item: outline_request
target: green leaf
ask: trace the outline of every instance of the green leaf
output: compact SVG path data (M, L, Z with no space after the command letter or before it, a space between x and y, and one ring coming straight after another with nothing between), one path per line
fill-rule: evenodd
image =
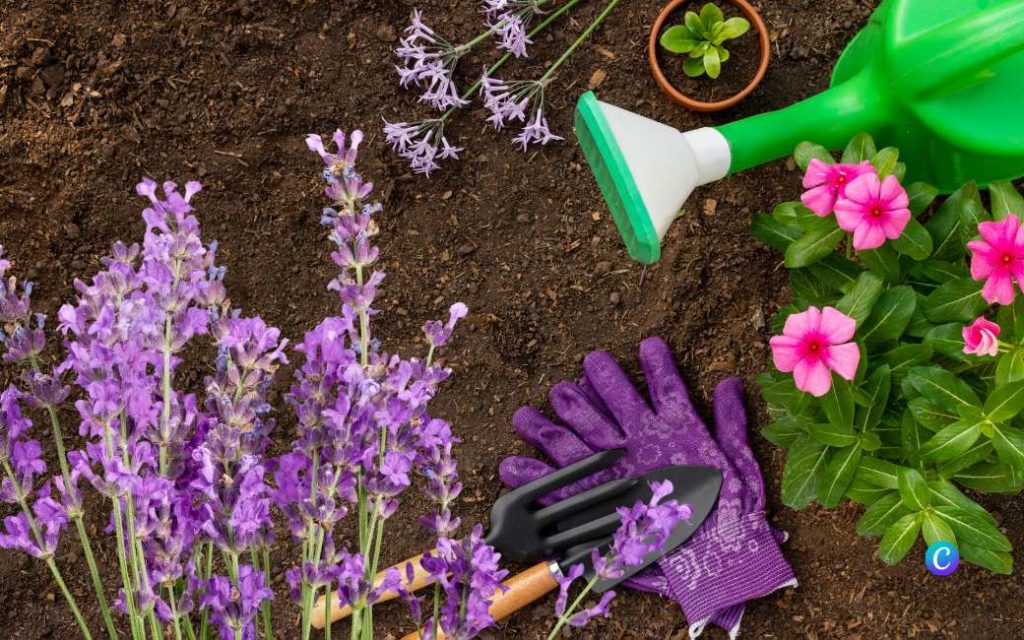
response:
M833 253L807 268L809 272L837 291L844 290L855 282L861 271L853 262L837 253Z
M911 219L900 236L892 242L892 246L896 251L917 261L924 261L931 255L933 248L932 238L925 227L916 220Z
M703 58L689 58L684 61L683 66L684 73L689 77L693 77L694 78L699 77L705 73L705 70ZM693 50L698 52L698 49Z
M1013 303L1009 305L1001 305L997 314L996 321L1000 326L1002 330L1001 338L1006 342L1010 342L1016 340L1024 340L1024 298L1018 296Z
M996 525L971 512L965 510L959 507L939 506L933 509L952 529L961 543L1004 552L1011 552L1012 546L1009 541Z
M746 19L739 17L734 17L724 21L724 28L718 38L720 42L737 38L747 32L750 28L750 24Z
M977 187L972 183L968 183L949 196L925 225L932 237L935 248L933 254L938 259L958 260L965 254L964 240L968 231L964 228L964 217L962 213L968 202L978 197ZM972 227L970 233L975 232Z
M811 161L815 159L829 165L836 163L830 151L824 147L818 144L804 141L798 144L794 151L794 160L801 170L806 171Z
M878 357L876 361L890 367L892 378L899 378L908 373L911 368L927 364L932 359L933 349L930 345L908 343L900 345Z
M998 425L993 428L992 442L998 458L1015 469L1017 473L1024 473L1024 432L1018 429L1004 425Z
M914 182L905 187L909 200L908 207L915 218L927 209L930 204L934 201L938 194L938 190L934 187L926 183L920 182Z
M977 226L981 222L990 220L991 216L984 207L979 192L975 186L974 191L968 194L962 201L959 211L963 224L963 228L964 239L976 233Z
M761 435L771 442L782 447L788 448L799 438L806 435L808 431L800 420L791 417L778 420L768 425L761 430Z
M687 11L684 16L684 25L694 34L703 37L706 32L706 30L699 16L694 11Z
M887 564L893 565L903 559L916 541L922 517L920 513L911 513L902 517L892 524L885 532L879 546L879 558Z
M666 30L662 35L659 42L662 47L670 52L679 54L688 53L693 50L700 44L701 40L695 35L685 25L675 25Z
M883 289L883 283L879 277L869 272L863 272L843 297L835 304L836 308L854 319L859 327L870 315L873 307Z
M996 369L995 376L996 385L1005 385L1024 380L1024 350L1020 349L1002 354L999 358Z
M889 491L869 506L857 524L856 530L859 535L866 536L881 536L896 521L909 513L908 509L903 505L898 492Z
M814 439L824 444L836 447L847 447L856 443L859 441L859 437L854 431L852 426L841 426L830 423L815 423L808 425L806 432Z
M922 448L923 444L931 434L923 427L917 421L909 410L905 410L901 420L901 448L904 458L912 462L916 462L918 451Z
M766 214L754 214L751 226L751 233L760 241L776 250L783 251L802 234L800 229L795 227L780 223L771 216Z
M859 329L856 335L870 347L875 345L897 339L902 335L916 308L916 297L912 288L905 285L892 288L885 292L879 297L869 318Z
M861 446L865 452L874 452L879 451L882 447L882 441L878 434L874 431L866 431L861 434Z
M931 501L931 493L923 475L915 469L901 468L898 473L898 487L902 501L910 510L919 511L929 506Z
M819 218L816 223L785 250L785 267L792 269L806 266L816 262L833 252L844 236L844 232L839 228L831 218Z
M899 155L898 149L894 147L885 147L877 152L871 160L872 165L874 166L880 179L883 179L892 173L897 163Z
M998 423L1007 422L1024 410L1024 382L1017 382L1003 386L997 386L989 395L984 404L983 410L987 418Z
M870 457L866 457L862 461L857 473L857 477L873 485L883 488L894 490L898 488L898 466L890 462Z
M924 337L924 344L931 346L935 352L957 359L963 359L965 355L963 351L964 343L962 332L963 324L959 323L950 323L937 326L930 329Z
M871 160L876 153L876 149L875 144L871 136L865 133L861 133L854 136L848 144L842 155L842 163L858 163L867 160Z
M833 376L833 383L827 393L820 398L822 408L830 423L838 427L852 428L854 416L854 395L849 382L838 376Z
M716 24L721 22L724 20L724 16L721 10L714 3L705 3L701 9L699 17L706 30L712 29Z
M782 500L788 506L801 510L817 497L822 475L828 456L829 447L809 438L802 438L793 443L788 452L782 478Z
M961 454L939 465L938 472L944 477L951 477L975 465L988 459L992 454L994 450L990 440L983 438L979 438L972 446Z
M853 501L866 506L873 504L890 492L889 490L877 487L865 481L856 473L853 480L847 490L846 497Z
M925 512L922 524L922 535L926 543L930 545L936 542L947 542L956 546L956 537L952 528L939 516L933 512Z
M839 505L853 479L862 458L862 451L859 444L841 449L835 453L825 470L819 495L819 502L828 509Z
M938 406L925 397L912 398L908 403L908 407L914 417L920 424L933 431L937 431L960 419L954 410L952 411Z
M709 47L703 57L703 64L708 76L713 79L717 79L721 72L721 61L717 47Z
M916 278L920 278L934 283L941 284L953 279L964 278L969 277L969 272L964 264L961 261L956 263L932 259L924 262L916 263L912 264L909 268L910 274Z
M948 371L939 367L915 367L909 373L907 379L917 391L939 406L956 411L960 407L977 407L981 404L975 392L964 382Z
M1013 568L1013 558L1011 554L1006 552L997 551L969 544L961 544L957 547L960 554L961 559L972 564L985 568L997 574L1004 575L1008 575L1012 574Z
M981 434L981 428L979 424L962 421L957 421L941 429L923 445L919 452L920 458L925 461L935 463L951 461L967 452L978 440Z
M891 389L891 373L889 367L883 364L875 369L863 384L862 389L865 396L865 402L862 406L857 408L856 427L862 431L873 429L880 421L887 405Z
M889 242L876 249L860 251L858 255L862 264L875 274L887 281L895 283L900 281L900 270L899 255Z
M950 322L970 322L988 305L981 295L981 283L969 278L948 281L941 285L926 298L924 309L926 317L931 321L938 324Z
M997 524L995 519L980 505L969 498L951 482L947 480L933 480L928 483L933 495L932 506L945 506L956 507L971 513L992 524Z
M1019 217L1024 216L1024 199L1009 181L994 181L989 183L988 187L992 208L993 217L997 220L1001 220L1010 214L1014 214Z
M1014 467L1003 462L983 462L956 474L955 479L962 485L969 488L988 493L1007 493L1014 494L1019 492L1024 486L1024 476L1016 471Z
M729 51L723 46L719 44L715 48L717 49L721 63L724 63L730 59L731 55Z

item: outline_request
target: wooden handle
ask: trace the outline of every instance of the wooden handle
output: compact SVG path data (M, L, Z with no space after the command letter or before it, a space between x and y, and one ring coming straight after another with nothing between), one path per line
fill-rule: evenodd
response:
M549 564L545 561L540 563L508 580L503 583L507 588L504 592L500 589L495 592L489 611L496 621L501 620L530 604L559 586L549 568ZM402 640L420 640L423 632L419 630L406 635ZM444 634L439 631L437 640L444 640Z
M433 579L422 567L420 563L423 553L403 561L392 567L398 569L405 589L410 592L418 590L433 583ZM346 605L342 605L338 591L334 591L331 595L331 621L335 622L351 615L353 609ZM317 629L323 629L326 623L326 596L320 596L313 609L311 622L313 627ZM395 599L399 596L398 592L390 590L382 593L375 604ZM389 570L382 570L375 575L374 588L379 587ZM411 563L413 571L412 581L407 579L407 567Z

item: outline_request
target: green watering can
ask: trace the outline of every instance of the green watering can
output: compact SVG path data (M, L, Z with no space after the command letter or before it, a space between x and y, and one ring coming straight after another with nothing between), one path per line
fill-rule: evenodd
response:
M660 258L660 240L694 188L734 173L790 154L799 142L809 140L834 150L842 148L856 133L868 132L883 144L897 146L908 169L908 179L929 182L947 194L972 179L982 185L994 180L1011 179L1024 175L1024 0L884 0L838 59L829 90L786 108L720 126L684 132L598 100L591 91L581 96L576 109L576 129L578 138L633 259L649 264Z

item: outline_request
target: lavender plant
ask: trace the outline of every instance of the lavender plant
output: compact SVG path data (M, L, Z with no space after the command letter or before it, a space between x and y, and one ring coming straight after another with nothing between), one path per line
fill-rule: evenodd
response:
M535 80L502 81L493 75L513 57L525 57L529 45L534 37L578 4L582 0L568 0L547 15L535 28L528 27L541 13L546 0L485 0L482 9L486 17L487 30L462 45L453 45L423 23L421 12L414 10L410 25L395 52L403 64L396 66L402 88L419 88L421 101L442 112L442 116L415 122L384 122L385 138L395 151L409 162L414 172L429 175L440 167L441 160L458 158L463 148L453 145L445 134L445 127L453 115L471 103L473 98L482 94L483 104L490 114L487 120L497 131L519 122L522 128L512 141L526 151L531 144L543 144L564 139L551 132L544 110L544 93L558 71L586 39L604 22L621 0L612 0L569 47ZM454 76L459 61L465 54L493 34L500 40L499 49L507 52L490 66L477 81L461 94L457 91Z

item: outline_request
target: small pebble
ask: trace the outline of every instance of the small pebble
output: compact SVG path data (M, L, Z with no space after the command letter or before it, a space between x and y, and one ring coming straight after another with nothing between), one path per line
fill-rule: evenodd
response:
M621 295L618 291L613 291L609 297L610 302L614 305L618 305L621 301Z

